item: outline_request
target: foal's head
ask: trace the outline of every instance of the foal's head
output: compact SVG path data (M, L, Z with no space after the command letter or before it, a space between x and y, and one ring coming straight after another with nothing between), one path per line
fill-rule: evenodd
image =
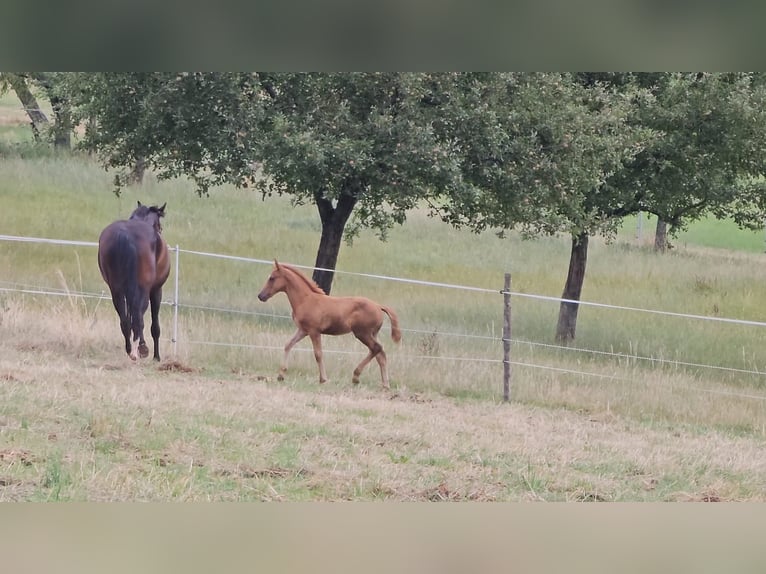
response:
M147 206L138 201L136 209L134 210L129 219L132 220L141 220L151 224L157 233L161 233L162 229L160 219L165 216L165 212L166 202L160 207L156 206Z
M274 268L265 283L262 289L258 295L259 300L265 302L274 295L286 289L287 283L284 274L285 272L277 261L278 260L274 260Z

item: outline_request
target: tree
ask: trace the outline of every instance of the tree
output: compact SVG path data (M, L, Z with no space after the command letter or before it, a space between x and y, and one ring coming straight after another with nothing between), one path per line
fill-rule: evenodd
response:
M659 222L665 222L671 236L693 221L711 214L721 217L732 215L739 209L741 221L748 212L762 224L763 212L752 214L752 207L760 201L757 187L740 187L739 183L760 173L764 159L766 118L764 110L765 96L762 76L753 74L665 73L661 74L632 74L634 81L648 89L650 96L639 100L631 113L630 124L652 129L658 136L610 179L610 185L634 192L632 211L643 210L657 215ZM661 236L657 242L661 250L667 245Z
M671 234L695 219L710 213L720 217L731 216L742 225L762 225L764 213L763 179L754 178L763 163L764 113L763 76L754 74L682 74L584 73L572 75L525 75L505 78L505 91L496 90L497 98L486 100L496 111L498 131L486 141L494 142L493 154L479 153L476 157L485 159L465 166L469 179L479 175L484 179L470 196L452 198L448 206L450 220L468 224L478 230L488 227L503 229L519 228L528 235L563 231L572 235L570 263L562 298L556 332L556 340L565 344L575 338L577 316L586 266L589 237L595 234L611 237L624 217L645 210L671 225Z
M620 199L604 183L623 163L636 156L651 136L650 131L629 126L627 122L631 99L640 95L609 89L603 82L594 81L587 85L575 76L567 74L505 74L466 79L461 96L454 105L462 111L463 121L445 130L443 137L456 140L463 151L461 170L470 186L461 188L436 208L444 219L458 225L467 225L477 231L492 228L498 230L518 229L527 237L565 232L571 236L570 265L562 297L569 300L561 303L556 339L565 343L574 338L579 299L585 274L589 236L597 233L610 234L616 230L618 221L603 216L605 207L619 209Z
M383 239L390 226L405 221L406 212L434 190L449 186L455 174L455 159L450 142L437 140L426 112L433 106L431 77L422 74L366 73L362 74L292 74L262 75L262 82L267 96L258 129L261 138L260 155L266 177L256 184L266 193L290 193L297 203L314 202L319 213L322 231L316 262L315 280L328 294L343 235L352 236L362 228L374 228ZM356 217L351 225L346 227L353 212Z
M106 73L72 75L68 92L80 119L93 119L83 145L100 153L106 166L123 169L116 177L117 188L125 183L126 169L141 159L162 178L186 175L194 179L200 194L207 194L211 186L223 183L254 187L265 196L288 193L296 204L314 203L323 226L313 279L329 294L343 235L350 237L364 227L376 230L383 238L390 227L405 220L407 210L436 189L450 187L455 161L449 141L438 140L424 110L432 108L430 76L421 74L315 74ZM264 177L256 177L255 165L262 165Z
M72 103L76 121L85 124L86 128L80 147L98 153L106 168L115 168L115 192L131 181L131 172L141 163L155 171L161 180L185 175L193 179L200 194L205 195L211 187L229 182L239 186L246 185L254 175L252 129L254 122L251 105L258 87L251 74L224 74L158 73L138 72L134 73L75 73L66 78L66 91Z
M593 230L608 236L625 216L644 211L657 215L658 219L670 226L670 235L684 228L688 223L711 213L720 217L735 213L740 220L763 221L764 212L756 209L763 201L751 186L752 194L743 194L739 182L760 172L764 157L764 95L760 77L752 74L653 74L617 74L600 80L603 86L629 97L630 104L625 124L626 128L646 135L638 153L626 155L621 164L599 185L591 188L584 198L584 207L600 224ZM563 298L578 300L584 276L584 257L573 244L572 259ZM576 325L576 303L561 304L556 340L566 342L574 338ZM579 80L589 89L593 88L586 77L580 76Z
M40 142L40 127L49 125L48 118L40 108L35 96L30 88L28 80L25 74L21 73L4 72L0 74L0 94L9 88L15 92L26 113L29 118L35 142Z
M72 119L65 89L65 78L68 73L52 72L2 72L0 76L0 92L5 86L13 89L23 106L30 120L35 141L39 142L41 138L41 128L45 128L57 150L69 150L71 146L71 136L73 128ZM35 92L43 95L50 101L55 121L51 124L47 117L38 104Z
M53 139L54 149L67 151L71 149L71 136L73 128L70 106L66 93L62 88L63 79L67 73L55 72L34 72L27 74L43 91L50 101L55 120L51 127Z

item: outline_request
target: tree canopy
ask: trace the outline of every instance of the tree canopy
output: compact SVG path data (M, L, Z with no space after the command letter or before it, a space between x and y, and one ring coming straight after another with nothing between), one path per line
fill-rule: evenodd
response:
M315 280L328 292L344 232L352 233L362 227L374 228L383 236L392 224L404 222L406 211L427 195L453 185L455 160L448 141L436 137L431 124L423 120L431 89L428 75L397 73L325 74L138 73L72 74L69 86L79 119L91 122L83 146L98 151L107 166L127 168L142 160L162 178L186 175L194 179L201 194L221 183L255 187L265 195L290 194L296 203L315 203L322 223L322 234L316 260ZM125 181L125 172L115 180L119 188ZM353 224L346 228L352 213L356 214ZM260 165L263 177L255 172Z
M115 178L118 190L135 164L148 165L161 179L183 175L193 178L201 195L222 182L255 189L265 196L288 194L296 204L314 203L322 224L314 278L327 293L343 239L367 227L384 237L390 226L404 222L408 210L423 203L446 222L478 231L519 229L526 237L564 232L573 239L570 266L564 290L556 337L563 342L573 339L590 235L612 236L624 217L642 211L653 213L677 228L703 215L730 216L742 225L761 225L766 204L761 168L765 145L764 84L761 74L649 73L87 73L66 75L62 82L77 119L89 126L82 145L98 152L105 165L124 170Z

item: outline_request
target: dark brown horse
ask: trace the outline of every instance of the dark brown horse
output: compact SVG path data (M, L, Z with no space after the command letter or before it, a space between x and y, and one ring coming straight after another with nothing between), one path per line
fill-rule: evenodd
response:
M154 342L154 360L160 361L159 347L160 327L158 318L162 295L162 287L170 273L170 262L167 244L162 236L160 220L165 214L165 203L161 207L141 205L140 201L128 220L119 220L112 223L103 230L99 239L98 262L102 277L109 287L114 305L120 319L120 326L124 337L126 353L134 360L138 359L131 345L131 330L133 335L133 342L138 341L137 350L141 358L147 357L149 353L143 334L145 312L151 303L151 332Z
M383 313L388 314L391 324L391 335L394 342L399 342L402 336L394 310L363 297L335 297L326 295L316 283L291 266L280 264L275 260L274 268L258 296L264 302L276 293L285 292L292 308L292 316L298 330L284 348L284 356L278 379L283 380L287 367L288 355L293 346L307 335L311 338L315 358L319 368L320 384L327 381L322 357L321 334L340 335L351 332L369 349L369 353L353 372L352 384L358 384L360 373L374 357L379 363L383 387L389 389L386 354L376 337L383 323Z

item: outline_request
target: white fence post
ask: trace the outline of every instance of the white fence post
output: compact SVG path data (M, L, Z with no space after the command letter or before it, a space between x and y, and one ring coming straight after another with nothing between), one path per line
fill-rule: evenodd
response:
M510 358L511 350L511 277L510 273L505 273L504 280L504 288L503 292L504 304L503 335L503 347L504 351L503 362L504 369L503 382L503 398L504 402L508 402L510 398L511 368Z
M174 309L173 330L173 354L177 358L178 323L179 293L179 270L180 252L179 245L176 243L175 250L175 265L174 288L174 301L173 305Z

